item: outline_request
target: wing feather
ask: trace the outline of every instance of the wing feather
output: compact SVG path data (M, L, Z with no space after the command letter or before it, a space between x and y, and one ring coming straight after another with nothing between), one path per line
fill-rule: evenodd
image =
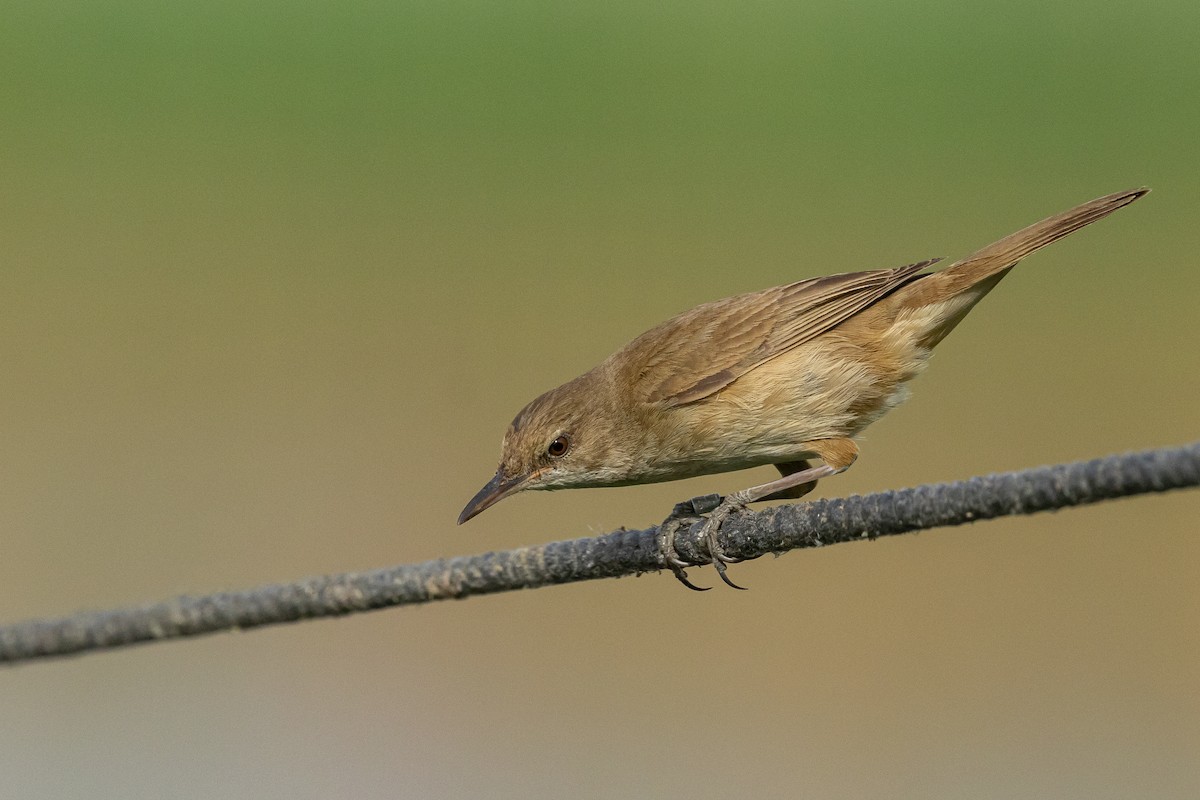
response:
M675 407L708 397L756 367L828 331L874 303L908 281L911 277L940 259L932 259L898 268L825 276L704 304L663 323L632 342L618 354L633 373L629 376L642 402Z

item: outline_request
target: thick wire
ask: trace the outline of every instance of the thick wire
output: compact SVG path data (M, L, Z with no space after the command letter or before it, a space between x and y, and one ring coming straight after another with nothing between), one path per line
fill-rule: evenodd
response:
M147 605L15 623L0 628L0 663L11 663L144 643L484 594L655 571L662 568L654 527L478 555L436 560L364 572L309 578L290 583L195 597L185 596ZM1110 499L1200 485L1200 441L1192 444L861 496L810 502L732 515L720 530L720 541L728 555L748 559L767 554L1088 504ZM706 564L708 557L695 526L676 535L676 549L685 560Z

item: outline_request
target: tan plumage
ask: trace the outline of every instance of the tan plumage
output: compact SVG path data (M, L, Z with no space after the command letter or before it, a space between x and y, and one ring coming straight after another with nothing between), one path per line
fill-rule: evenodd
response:
M778 465L785 478L738 494L738 502L804 493L818 478L846 469L858 454L852 438L906 397L905 384L923 369L933 348L1021 258L1137 199L1149 190L1139 189L1101 197L1012 234L939 271L922 273L936 259L893 269L825 276L708 303L676 316L633 340L591 371L535 399L519 413L505 435L502 458L495 477L464 509L460 523L518 490L620 485L668 480L770 464ZM826 466L811 469L805 460L820 457Z
M704 304L675 317L640 336L614 355L638 370L631 385L636 387L636 400L670 407L693 403L719 391L752 370L831 329L890 293L918 272L940 259L931 259L899 268L824 276Z

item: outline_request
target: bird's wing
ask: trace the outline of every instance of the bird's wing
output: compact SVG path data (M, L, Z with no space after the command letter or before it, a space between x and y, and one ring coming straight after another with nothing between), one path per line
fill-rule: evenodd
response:
M828 331L904 284L915 274L940 259L932 259L898 268L830 275L704 304L673 318L635 340L624 349L625 363L633 370L629 376L642 402L668 406L684 405L709 396L761 364Z

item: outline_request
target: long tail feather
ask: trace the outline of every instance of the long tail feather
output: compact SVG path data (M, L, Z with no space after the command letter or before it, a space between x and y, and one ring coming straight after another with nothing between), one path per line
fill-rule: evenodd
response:
M953 329L973 306L995 286L1014 265L1035 251L1131 203L1150 191L1146 187L1098 198L1024 228L989 245L937 272L921 276L896 292L887 300L893 310L907 309L911 311L937 305L936 312L925 314L929 326L919 340L923 346L932 347Z
M997 241L956 262L950 266L912 284L913 294L907 299L907 305L923 305L950 297L994 275L1010 268L1035 251L1108 215L1149 192L1149 188L1139 188L1098 198L1024 228Z

